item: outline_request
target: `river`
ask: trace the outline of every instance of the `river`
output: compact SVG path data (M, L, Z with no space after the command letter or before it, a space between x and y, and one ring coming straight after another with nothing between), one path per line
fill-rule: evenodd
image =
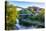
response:
M14 28L14 30L34 29L34 28L37 29L37 28L39 25L43 25L43 26L41 26L39 28L44 28L44 24L36 21L36 22L34 21L34 22L32 22L33 24L29 26L28 27L19 24L19 20L17 18L16 21L17 23L15 24L15 26L13 27ZM37 23L39 23L37 24ZM40 24L38 25L38 24Z

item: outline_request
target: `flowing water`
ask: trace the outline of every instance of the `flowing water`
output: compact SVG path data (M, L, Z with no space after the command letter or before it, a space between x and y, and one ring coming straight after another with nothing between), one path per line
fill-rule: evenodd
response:
M16 21L17 23L15 24L16 26L14 27L14 30L16 29L16 30L24 30L24 29L34 29L34 28L36 29L41 24L38 22L36 23L35 25L33 24L27 27L19 24L19 20L17 18ZM39 23L39 25L37 23ZM41 29L42 27L40 27ZM37 25L36 24L37 24Z
M17 20L16 18L16 23L17 21L16 25L16 29L20 29L19 30L24 29L28 29L37 28L32 25L28 27L20 25L19 22L18 18Z

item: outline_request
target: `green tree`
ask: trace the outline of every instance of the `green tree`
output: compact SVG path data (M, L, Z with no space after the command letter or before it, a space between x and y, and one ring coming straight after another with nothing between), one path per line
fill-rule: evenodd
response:
M14 5L10 5L8 1L5 6L6 8L5 13L6 11L6 29L8 30L9 29L13 29L11 28L15 25L16 21L16 14L17 16L16 11L16 7Z
M44 22L45 10L44 8L41 8L38 16L39 21Z

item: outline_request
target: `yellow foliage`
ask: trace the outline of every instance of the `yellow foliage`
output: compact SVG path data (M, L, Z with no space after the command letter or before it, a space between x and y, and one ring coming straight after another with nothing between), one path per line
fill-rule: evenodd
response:
M6 29L9 29L10 26L11 28L10 29L14 26L16 22L16 14L17 16L16 11L16 6L10 5L6 5L6 11L5 9L6 13ZM7 28L7 27L8 27L9 28Z

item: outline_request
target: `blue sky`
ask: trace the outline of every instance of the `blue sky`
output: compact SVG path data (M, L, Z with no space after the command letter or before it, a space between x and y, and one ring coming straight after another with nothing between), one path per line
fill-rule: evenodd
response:
M19 1L9 1L9 3L14 5L19 6L25 8L29 6L35 6L39 7L44 8L44 6L45 6L43 2L39 3L41 2L31 2Z
M6 0L9 1L21 1L32 2L45 2L45 0Z

